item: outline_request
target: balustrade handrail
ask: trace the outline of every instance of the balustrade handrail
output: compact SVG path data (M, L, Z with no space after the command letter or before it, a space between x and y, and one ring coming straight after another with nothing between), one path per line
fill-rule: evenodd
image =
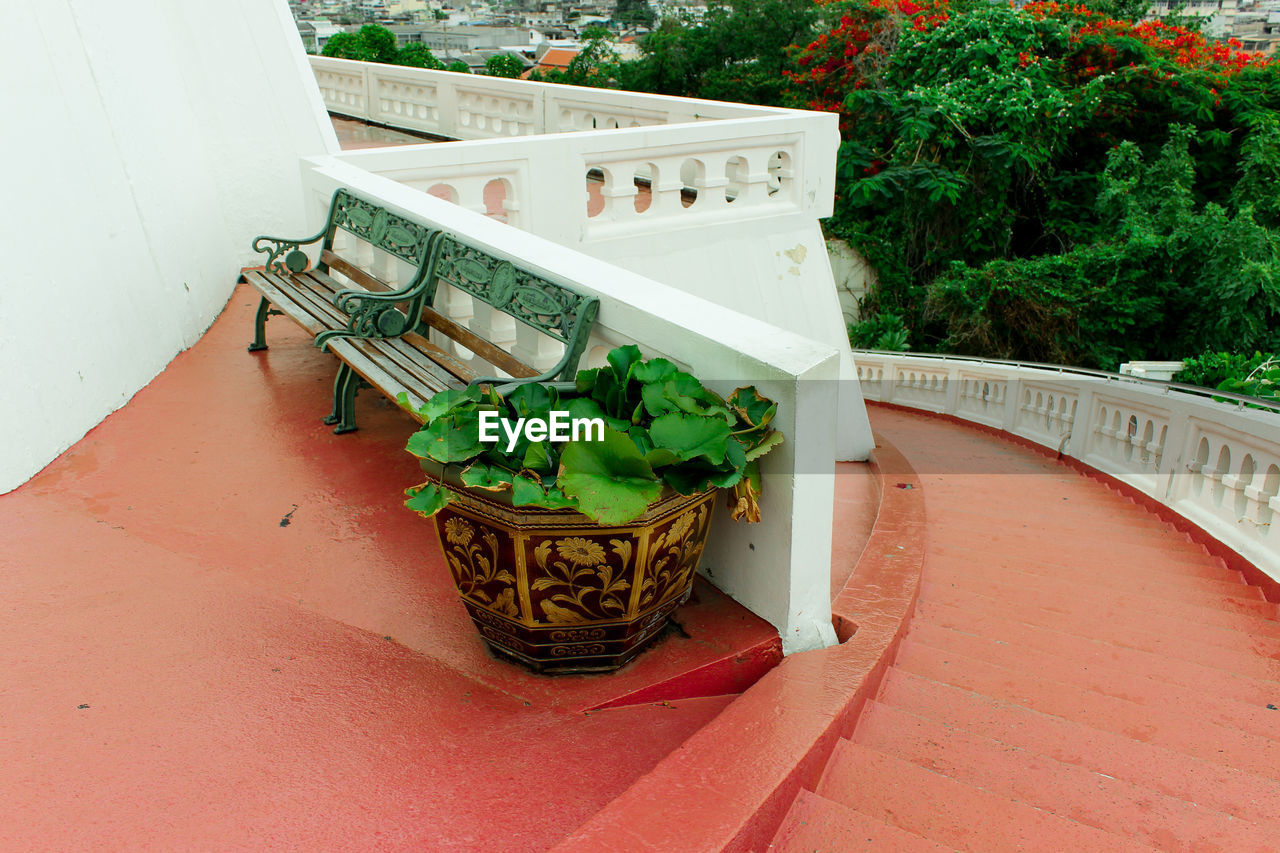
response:
M853 349L855 355L861 353L876 355L956 361L979 364L989 364L1019 368L1027 368L1064 374L1080 375L1115 381L1140 384L1167 391L1171 390L1198 396L1211 398L1215 402L1230 401L1240 407L1250 407L1280 413L1280 403L1252 396L1207 388L1202 386L1073 366L992 358L987 357L933 353L923 353L868 349Z

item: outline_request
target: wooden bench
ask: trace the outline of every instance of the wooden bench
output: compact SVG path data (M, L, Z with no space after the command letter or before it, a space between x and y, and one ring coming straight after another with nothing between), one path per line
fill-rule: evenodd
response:
M265 268L245 271L240 279L261 293L250 351L266 350L265 325L270 315L285 314L313 335L315 345L331 352L341 361L334 384L332 413L323 419L341 433L355 430L355 396L362 387L373 387L394 400L402 392L415 410L438 391L474 384L512 385L530 382L573 379L598 309L598 300L546 279L429 226L415 222L342 188L333 195L325 228L313 237L296 240L263 236L254 240L253 250L267 254ZM551 370L540 371L436 311L431 305L442 281L564 344L563 356ZM405 286L397 289L333 250L338 228L410 265L415 270ZM319 261L313 269L301 247L320 242ZM474 354L474 361L449 352L450 341ZM477 370L476 361L488 365L488 370Z

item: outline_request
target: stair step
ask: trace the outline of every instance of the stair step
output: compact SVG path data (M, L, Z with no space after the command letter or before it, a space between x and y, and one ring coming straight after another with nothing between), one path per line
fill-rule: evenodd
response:
M1272 699L1268 703L1244 703L1203 691L1199 687L1186 688L1158 678L1097 664L1085 664L1074 657L1044 653L1024 646L977 637L917 620L912 622L908 634L909 639L934 649L951 652L1041 679L1053 679L1101 694L1159 708L1175 707L1185 715L1193 715L1200 720L1280 741L1280 710L1267 709L1266 704L1280 706L1280 683L1276 684Z
M924 767L964 783L1015 799L1072 820L1164 849L1262 849L1280 838L1280 823L1262 826L1159 792L1151 788L1074 765L879 703L869 703L861 718L853 741Z
M1188 688L1265 709L1269 703L1280 707L1280 682L1256 679L1229 670L1112 643L1102 639L994 616L935 602L919 602L916 612L917 621L1029 650L1068 657L1083 667L1103 666L1125 672L1142 674ZM1216 661L1222 663L1227 650L1209 649Z
M936 524L930 516L930 536L937 532L936 541L951 547L985 549L992 553L1024 556L1031 559L1040 554L1072 561L1089 560L1121 565L1131 563L1156 566L1173 564L1178 565L1219 567L1223 565L1219 559L1208 554L1202 547L1175 540L1146 544L1112 542L1106 533L1110 528L1109 524L1099 523L1093 536L1057 536L1052 527L1033 532L1012 530L1001 523L1005 520L996 515L988 525L981 528L958 523L948 525Z
M1176 709L1155 707L1097 693L1074 684L1021 673L948 651L935 649L916 642L909 636L902 642L894 668L1097 728L1123 734L1135 740L1158 744L1209 761L1243 769L1280 781L1280 741L1260 737L1230 727L1218 726Z
M1280 679L1280 659L1272 658L1280 648L1280 638L1272 634L1277 623L1229 614L1214 614L1211 610L1187 608L1182 613L1157 612L1156 608L1140 612L1108 602L1071 597L1048 601L1030 591L1010 586L1001 593L989 587L982 592L948 583L935 584L929 580L927 564L919 595L923 601L935 601L988 614L1086 635L1096 633L1099 638L1129 646L1175 655L1184 650L1189 659L1213 665L1211 660L1203 660L1196 646L1211 646L1244 655L1251 654L1258 659L1240 671L1258 678ZM1225 620L1208 621L1209 615L1223 615Z
M1132 514L1101 511L1090 513L1073 510L1063 511L1059 506L1039 506L1025 502L1005 506L958 504L950 502L929 510L930 523L941 525L948 529L958 525L967 526L975 530L990 530L996 526L1020 535L1042 535L1046 529L1069 536L1094 537L1100 525L1107 525L1109 542L1140 544L1172 545L1189 549L1189 553L1204 554L1203 548L1187 534L1155 516L1140 510Z
M1041 850L1050 838L1055 849L1070 849L1075 853L1148 849L1134 842L994 793L970 786L920 766L845 740L838 744L819 783L817 794L913 833L965 851L985 851L1018 849Z
M933 584L952 584L980 594L1004 597L1012 593L1018 593L1017 601L1036 600L1057 605L1060 600L1105 604L1129 621L1139 620L1149 613L1191 619L1226 627L1253 629L1256 621L1258 630L1280 637L1280 622L1275 619L1276 605L1268 601L1239 599L1229 596L1217 596L1216 600L1193 603L1107 589L1093 585L1028 575L1013 580L957 571L953 565L941 564L935 569L931 555L926 561L923 577Z
M1096 772L1150 787L1162 793L1250 821L1270 821L1280 814L1280 781L1189 756L1175 750L1083 724L938 682L894 668L890 670L876 699L879 703L938 721L953 728L959 728Z
M1031 567L1047 571L1096 571L1097 560L1082 561L1070 559L1047 548L1030 559L1022 555L1009 556L983 547L966 546L945 541L930 541L929 554L933 557L980 562L990 561L995 565L1009 565L1019 567ZM1196 583L1224 584L1230 587L1249 587L1241 572L1218 566L1183 564L1153 564L1131 561L1106 574L1110 576L1144 579L1177 579L1190 586Z
M1138 577L1125 574L1125 570L1103 571L1094 566L1044 567L1032 561L1019 562L1001 557L988 557L978 554L961 557L939 556L931 551L928 556L929 576L935 582L955 580L962 583L969 579L1000 584L1013 584L1045 590L1047 595L1054 595L1064 590L1077 590L1083 594L1097 594L1109 591L1119 594L1137 595L1191 605L1221 609L1225 606L1239 612L1252 613L1263 618L1274 618L1276 605L1263 599L1261 589L1248 585L1181 577L1171 569L1162 577L1156 573Z
M784 819L783 823L768 849L773 853L855 853L859 851L894 851L898 853L935 853L952 849L808 791L802 789Z

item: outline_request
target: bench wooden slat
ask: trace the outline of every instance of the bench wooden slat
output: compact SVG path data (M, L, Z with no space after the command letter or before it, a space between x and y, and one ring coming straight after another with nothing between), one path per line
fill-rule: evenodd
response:
M245 276L246 281L257 290L261 295L314 336L331 327L325 321L323 313L318 317L309 310L311 306L306 303L300 303L295 297L297 289L275 276L251 270Z
M356 347L372 354L377 353L378 360L386 363L389 370L399 375L416 377L425 385L440 390L451 387L460 388L467 384L467 380L461 380L423 356L428 355L413 344L402 339L354 339L353 343Z
M449 387L457 387L457 383L444 383L424 371L416 375L410 375L401 370L393 368L387 361L368 351L364 345L368 343L368 339L338 339L330 342L330 349L367 382L388 396L393 398L403 390L407 395L410 406L415 410L419 408L434 394ZM421 417L414 413L415 418L421 421Z
M336 270L361 287L371 292L378 293L392 291L393 287L380 279L348 262L348 261L329 250L323 250L321 254L321 262Z
M431 327L436 329L496 367L517 378L527 378L539 375L539 371L523 363L495 345L466 328L458 324L429 307L423 307L423 320Z

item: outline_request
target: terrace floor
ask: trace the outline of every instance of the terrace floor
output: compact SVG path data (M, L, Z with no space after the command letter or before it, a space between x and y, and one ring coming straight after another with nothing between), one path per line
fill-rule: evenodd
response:
M488 655L457 601L427 525L400 506L400 489L418 479L415 461L401 450L413 421L379 398L361 399L362 430L336 437L318 419L326 410L333 363L286 320L272 321L267 353L245 353L255 296L240 288L209 332L136 397L25 486L0 498L0 594L3 598L0 792L10 818L0 821L0 849L46 850L105 846L529 851L574 846L575 832L635 783L634 793L703 730L724 732L702 772L719 779L718 756L771 748L765 740L736 743L723 715L772 717L776 709L751 682L773 678L778 646L773 629L705 584L676 617L681 626L619 674L541 678ZM873 408L873 425L915 465L930 515L919 604L887 675L815 783L792 804L774 850L1010 849L1069 843L1092 849L1275 849L1280 823L1280 630L1275 605L1184 536L1099 483L1037 453L968 427L913 413ZM875 523L893 533L894 518L877 518L879 482L864 466L842 466L838 479L832 588L843 586ZM678 839L685 828L676 806L642 821ZM830 698L832 681L803 687L786 704Z

